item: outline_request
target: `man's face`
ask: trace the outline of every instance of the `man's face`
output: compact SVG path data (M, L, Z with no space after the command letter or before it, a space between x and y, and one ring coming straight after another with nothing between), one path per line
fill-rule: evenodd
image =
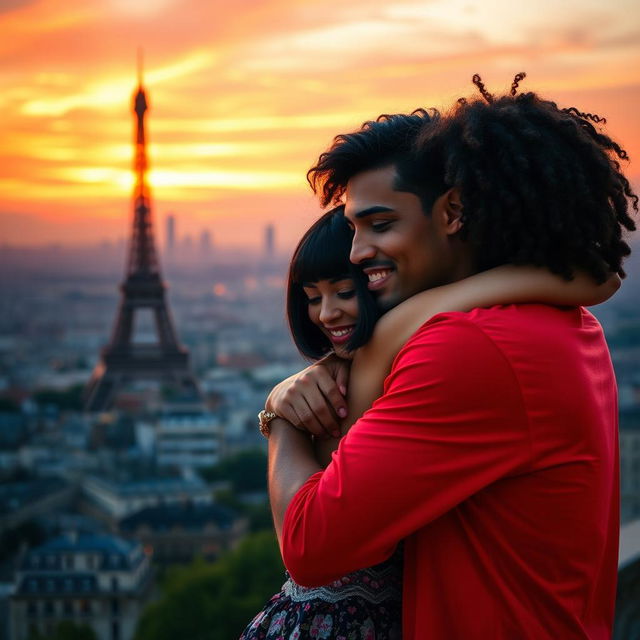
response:
M391 166L363 172L354 176L346 186L345 217L355 231L350 258L352 262L361 266L369 279L369 289L374 292L382 309L386 311L418 292L453 280L453 254L449 241L449 237L438 218L426 214L418 197L411 193L394 190L395 168Z

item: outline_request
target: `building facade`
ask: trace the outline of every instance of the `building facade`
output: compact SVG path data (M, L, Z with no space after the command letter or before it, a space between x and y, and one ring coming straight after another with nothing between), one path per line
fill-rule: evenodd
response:
M36 633L50 638L61 621L90 626L99 640L132 640L140 613L147 600L152 583L152 573L149 556L143 552L142 544L103 534L74 532L58 537L31 551L24 558L16 577L15 589L10 601L10 640L27 640Z
M248 518L240 517L230 509L218 504L173 504L147 508L129 516L119 523L119 530L122 535L141 541L145 548L153 551L154 561L160 564L189 563L197 556L209 561L213 561L223 552L235 547L248 531Z
M144 508L167 504L209 504L213 502L212 488L203 480L198 477L188 478L159 477L140 480L127 480L119 481L103 477L91 476L84 479L82 486L82 492L84 500L83 511L88 515L95 517L113 527L123 518Z
M188 470L213 466L220 460L222 431L219 417L212 413L201 411L171 411L159 416L156 427L156 458L159 468L167 467Z

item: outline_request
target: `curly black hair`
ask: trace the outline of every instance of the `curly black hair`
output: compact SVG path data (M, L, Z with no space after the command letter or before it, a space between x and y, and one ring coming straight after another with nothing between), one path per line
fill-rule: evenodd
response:
M620 168L620 160L629 160L626 151L595 125L606 122L604 118L572 108L559 108L555 102L542 99L533 92L516 93L525 73L515 76L509 95L496 97L489 93L477 74L472 79L483 98L460 99L449 114L422 128L417 140L415 161L421 168L424 181L430 185L427 200L433 200L450 187L458 188L463 208L463 237L472 244L478 271L506 263L542 265L570 280L575 267L583 269L601 283L611 271L625 277L621 262L631 251L622 234L636 228L629 209L638 210L638 199Z
M307 179L314 192L319 195L322 206L339 205L349 180L356 174L390 165L395 165L397 175L395 189L413 193L422 199L424 183L424 178L415 165L412 153L417 137L424 126L438 120L440 114L435 110L428 110L420 108L409 114L381 114L376 120L364 122L358 131L336 136L329 150L321 154L316 165L307 172Z

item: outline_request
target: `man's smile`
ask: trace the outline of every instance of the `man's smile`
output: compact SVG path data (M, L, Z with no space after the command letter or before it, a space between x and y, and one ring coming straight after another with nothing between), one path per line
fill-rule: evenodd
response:
M376 290L382 288L394 270L387 267L371 267L363 270L368 278L368 286L369 290Z

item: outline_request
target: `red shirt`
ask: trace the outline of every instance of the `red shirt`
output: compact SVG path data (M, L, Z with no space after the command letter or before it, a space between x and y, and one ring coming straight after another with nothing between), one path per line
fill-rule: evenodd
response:
M425 324L402 348L385 383L384 393L350 430L326 470L310 477L291 502L285 516L282 550L286 566L296 582L311 586L325 584L356 569L371 566L389 557L399 541L405 539L403 611L404 638L434 640L610 639L616 580L619 510L616 382L601 328L593 316L582 308L563 309L541 305L515 305L438 315Z

